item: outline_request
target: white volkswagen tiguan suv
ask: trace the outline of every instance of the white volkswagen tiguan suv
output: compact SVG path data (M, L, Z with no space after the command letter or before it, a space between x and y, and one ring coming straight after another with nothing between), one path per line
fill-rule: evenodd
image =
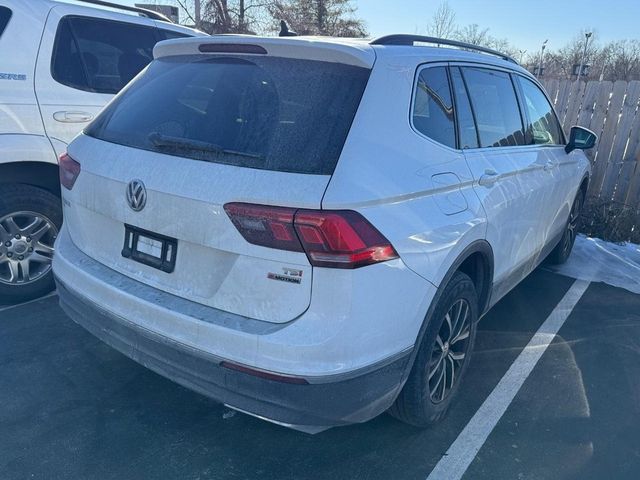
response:
M479 318L548 256L560 263L569 255L591 168L582 150L596 142L593 133L575 126L568 144L544 91L527 71L497 52L428 47L414 42L435 42L444 47L459 43L398 34L368 42L320 38L271 38L227 36L165 41L154 48L154 61L74 140L60 160L65 222L57 242L54 269L62 307L74 320L117 349L151 369L238 410L307 432L368 420L388 409L405 422L424 427L438 420L449 407L467 367Z

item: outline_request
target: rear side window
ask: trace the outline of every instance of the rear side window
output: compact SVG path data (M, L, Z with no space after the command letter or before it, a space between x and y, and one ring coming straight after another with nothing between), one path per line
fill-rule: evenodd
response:
M370 70L343 64L262 56L240 57L222 56L173 56L154 61L141 77L112 102L84 133L109 142L196 160L277 171L316 174L332 174L344 144L369 76Z
M152 51L157 39L155 28L127 23L93 18L68 16L62 19L59 25L53 51L51 72L54 79L60 83L78 89L93 92L111 94L116 93L146 66L152 59Z
M549 102L541 89L530 80L518 75L516 77L521 87L525 106L527 112L530 125L529 126L531 133L530 137L533 144L541 144L558 145L562 143L562 137L561 128L554 112Z
M7 7L0 6L0 37L1 37L8 24L10 19L12 15L12 11Z
M515 90L509 74L501 71L480 68L462 67L462 71L469 95L474 113L481 147L494 147L524 145L525 141L523 125Z
M192 36L185 33L164 29L159 29L158 32L160 36L160 40L166 40L182 38L186 38Z
M426 136L444 145L455 148L456 140L453 105L446 67L426 67L421 70L418 76L413 107L412 119L414 128Z

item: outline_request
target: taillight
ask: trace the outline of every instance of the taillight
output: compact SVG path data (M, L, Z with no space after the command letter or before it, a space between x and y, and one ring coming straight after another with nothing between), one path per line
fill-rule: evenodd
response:
M339 268L354 268L393 259L398 257L396 251L386 238L361 215L354 211L326 211L298 210L295 216L294 225L304 249L312 265Z
M386 238L358 212L346 210L330 211L286 208L240 203L229 203L223 207L238 230L248 242L257 245L284 250L305 252L312 266L350 269L397 258L398 254Z
M78 176L79 176L81 169L81 165L72 158L66 153L63 153L59 158L59 177L61 185L70 190L72 189Z
M281 207L266 206L242 203L229 203L223 206L226 212L238 230L249 243L284 250L303 252L303 250L293 226L296 209Z

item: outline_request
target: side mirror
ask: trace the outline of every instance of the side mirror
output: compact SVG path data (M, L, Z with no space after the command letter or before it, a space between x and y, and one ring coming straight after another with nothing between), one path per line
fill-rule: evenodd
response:
M572 126L570 131L569 142L565 147L565 151L567 154L576 149L584 150L592 148L595 146L597 139L597 135L593 132L585 128L578 126Z

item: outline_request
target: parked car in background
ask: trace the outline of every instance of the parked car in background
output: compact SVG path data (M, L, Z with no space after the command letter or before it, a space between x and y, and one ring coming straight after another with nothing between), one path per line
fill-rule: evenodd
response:
M582 150L596 142L593 133L575 126L568 143L542 87L531 74L498 52L445 40L399 35L368 42L342 39L227 36L175 40L156 45L152 64L71 143L61 161L65 223L56 243L54 269L61 305L71 318L111 345L155 371L240 411L307 432L368 420L388 409L405 422L426 427L442 417L451 403L468 366L479 318L549 255L554 262L566 261L575 240L575 227L589 179L590 165ZM477 52L416 45L425 42L468 48Z
M152 60L152 48L158 41L204 34L169 22L157 13L129 7L110 8L88 1L0 0L0 154L0 302L31 299L50 291L54 285L51 270L53 244L62 223L57 157L64 152L69 141L136 75Z

